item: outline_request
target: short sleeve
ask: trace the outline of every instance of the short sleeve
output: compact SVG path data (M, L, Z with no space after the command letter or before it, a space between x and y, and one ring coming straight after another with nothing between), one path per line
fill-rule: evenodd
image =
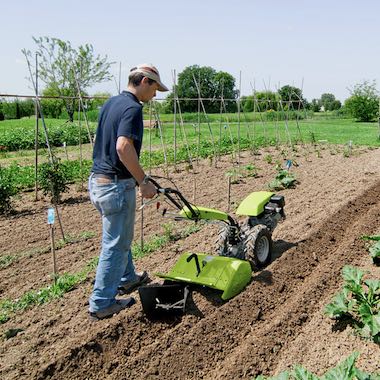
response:
M117 133L117 137L123 136L135 140L141 141L142 137L141 133L141 129L140 127L142 123L142 108L138 107L128 107L123 113L120 121Z

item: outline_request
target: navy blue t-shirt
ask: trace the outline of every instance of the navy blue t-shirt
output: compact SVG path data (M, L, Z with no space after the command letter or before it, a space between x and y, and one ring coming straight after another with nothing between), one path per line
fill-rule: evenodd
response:
M121 178L131 178L132 176L120 160L116 150L116 144L118 136L123 136L132 139L138 156L140 155L143 136L143 126L142 105L132 93L124 91L120 94L111 98L105 103L100 111L93 154L93 163L92 172L99 174L113 175L117 175Z

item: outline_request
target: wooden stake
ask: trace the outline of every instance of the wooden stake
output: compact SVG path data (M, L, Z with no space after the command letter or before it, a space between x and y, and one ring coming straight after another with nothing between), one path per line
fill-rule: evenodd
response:
M196 201L196 178L194 175L193 185L194 183L193 190L193 202L195 205Z
M35 76L36 90L35 111L35 199L37 202L38 198L38 146L39 124L39 116L37 99L38 93L38 53L36 53L35 59L36 69Z
M231 188L231 178L229 175L228 180L228 192L227 203L228 201L227 208L227 212L230 212L230 204Z
M56 282L57 276L56 258L55 249L54 229L54 224L50 224L50 231L51 245L51 249L53 265L54 283Z
M141 218L140 231L141 229L140 235L140 239L141 251L143 251L144 247L144 208L141 208ZM141 206L142 206L144 202L143 201L143 197L141 197Z

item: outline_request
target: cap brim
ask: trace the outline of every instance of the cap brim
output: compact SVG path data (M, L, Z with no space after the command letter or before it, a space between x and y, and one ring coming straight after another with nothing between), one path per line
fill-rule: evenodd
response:
M158 91L162 92L166 92L170 90L160 81L157 81L159 88L158 86Z

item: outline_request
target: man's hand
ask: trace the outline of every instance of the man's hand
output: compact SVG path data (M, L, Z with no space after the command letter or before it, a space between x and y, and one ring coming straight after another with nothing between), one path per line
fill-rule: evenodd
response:
M150 182L148 182L143 184L143 183L139 185L139 194L141 197L149 199L153 197L157 194L157 190L155 186Z

